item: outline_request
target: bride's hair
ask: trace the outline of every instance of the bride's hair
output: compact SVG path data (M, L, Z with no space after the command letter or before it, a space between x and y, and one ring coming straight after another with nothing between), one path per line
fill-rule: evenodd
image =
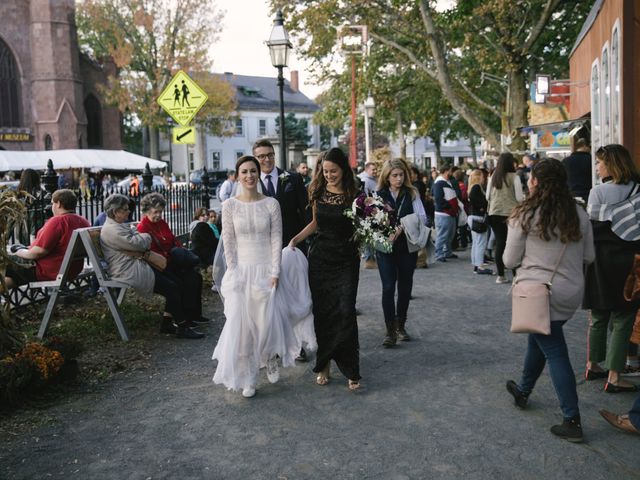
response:
M241 157L237 160L235 169L236 179L239 173L239 169L241 165L247 162L253 162L257 168L258 172L260 172L260 165L258 161L254 156L247 155Z
M309 204L313 207L322 196L326 189L327 182L324 176L322 165L323 161L329 161L336 164L342 170L342 186L345 197L345 203L351 203L356 196L358 191L353 172L349 165L347 157L341 149L335 147L327 151L322 152L318 158L314 177L309 186Z

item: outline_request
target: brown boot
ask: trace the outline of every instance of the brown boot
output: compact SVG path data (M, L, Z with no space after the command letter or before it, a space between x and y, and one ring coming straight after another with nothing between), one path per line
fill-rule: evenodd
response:
M398 328L397 335L399 341L410 341L411 339L405 329L406 319L402 320L399 320L398 324Z
M397 343L398 335L397 337L398 329L398 321L394 320L391 325L387 325L387 332L382 344L385 348L389 348L393 346Z

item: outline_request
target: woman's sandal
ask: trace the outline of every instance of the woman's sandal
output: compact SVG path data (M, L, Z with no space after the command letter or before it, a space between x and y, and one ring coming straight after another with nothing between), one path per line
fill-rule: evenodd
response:
M361 387L360 381L348 380L348 389L353 392L354 392L360 389Z
M330 373L330 366L331 365L327 364L324 369L319 372L316 378L316 384L321 386L325 386L329 383Z

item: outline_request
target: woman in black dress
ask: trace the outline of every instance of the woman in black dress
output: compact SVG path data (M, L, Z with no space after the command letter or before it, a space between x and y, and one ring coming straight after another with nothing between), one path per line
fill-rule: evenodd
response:
M322 165L315 175L309 187L309 194L313 215L311 223L292 239L289 245L293 248L312 234L316 234L309 251L309 282L312 296L315 329L318 345L316 364L313 371L317 373L316 384L325 385L329 382L330 364L332 358L348 381L348 389L353 390L360 388L358 328L355 308L359 275L359 261L358 245L353 239L354 230L351 220L344 215L345 209L349 208L358 192L353 174L345 154L337 147L322 154L318 160Z

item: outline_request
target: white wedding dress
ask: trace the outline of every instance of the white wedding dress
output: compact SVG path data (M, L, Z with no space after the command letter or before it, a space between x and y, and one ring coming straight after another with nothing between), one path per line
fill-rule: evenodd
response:
M274 198L267 197L254 202L243 202L233 197L224 202L222 208L222 235L226 268L219 288L224 301L225 324L213 354L213 359L219 361L213 379L216 384L222 384L232 391L256 387L259 370L277 355L280 359L283 367L293 366L303 343L315 348L315 336L313 332L313 318L308 309L302 318L292 322L288 317L292 311L285 304L299 302L299 297L288 298L287 288L282 288L283 278L277 290L271 287L272 278L281 276L282 221L278 202ZM284 285L292 283L285 279Z

